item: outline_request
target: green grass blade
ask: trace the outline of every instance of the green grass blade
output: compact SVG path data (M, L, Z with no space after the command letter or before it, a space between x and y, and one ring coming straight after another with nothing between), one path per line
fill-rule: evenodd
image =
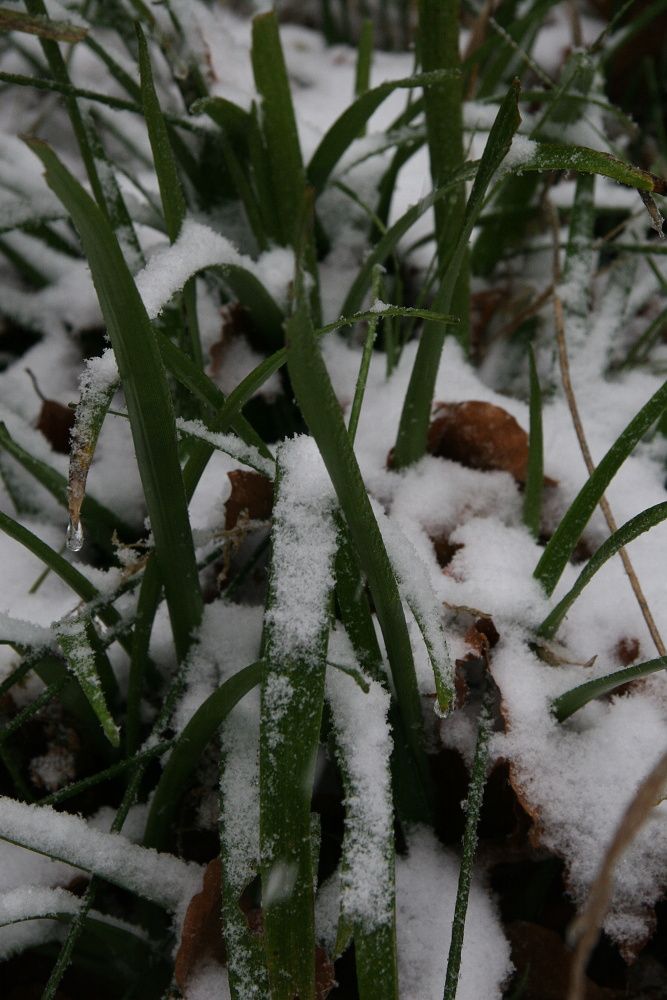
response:
M433 72L422 73L408 78L387 82L362 94L346 109L326 132L312 156L307 169L307 178L309 183L318 193L322 191L337 164L353 141L357 138L371 116L389 95L398 89L410 89L418 87L429 87L459 74L438 68Z
M523 509L523 520L535 538L539 537L543 482L543 442L542 419L542 397L532 344L529 351L530 400L529 407L530 416L528 460Z
M110 226L100 210L45 143L29 139L29 145L45 165L47 181L70 213L81 238L116 357L124 389L138 463L155 543L156 556L162 574L178 657L184 659L201 618L202 602L177 448L173 408L154 333L142 302Z
M362 24L359 38L355 76L355 84L354 93L357 98L369 90L374 41L373 22L370 18L366 18ZM361 129L360 134L364 134L365 129Z
M452 252L434 305L437 311L446 312L450 309L459 271L465 256L470 235L480 213L489 184L508 151L521 119L518 110L519 86L515 80L505 97L489 134L466 207L464 219ZM434 390L444 339L444 328L427 322L423 331L404 402L394 454L394 463L397 468L405 467L421 458L425 451Z
M287 323L288 369L297 401L310 430L317 442L342 508L359 561L366 575L385 641L408 745L411 751L415 768L415 785L421 794L422 808L416 819L427 819L429 815L429 783L422 743L422 724L421 707L410 640L394 573L386 551L327 371L317 346L312 325L300 286L302 279L297 272L296 311Z
M615 474L636 445L667 408L667 383L665 383L639 411L622 432L600 462L594 472L588 479L564 516L545 549L534 572L534 576L541 584L547 594L552 593L574 549L596 506Z
M138 45L141 95L145 118L158 181L163 212L170 241L174 242L178 235L186 212L186 205L178 172L169 137L154 84L148 46L142 29L137 22L136 27Z
M517 168L518 172L530 171L569 170L580 173L598 174L641 191L663 194L667 193L667 181L648 171L627 163L608 153L581 146L537 142L534 154Z
M144 838L144 845L160 850L166 845L171 834L176 810L181 796L205 749L230 711L245 694L260 683L262 662L260 661L244 668L223 683L200 707L177 738L151 801Z
M453 921L444 992L444 1000L455 1000L459 978L466 916L474 860L477 844L477 830L482 804L489 753L489 742L493 727L493 721L490 692L486 692L481 708L476 746L466 804L466 820L463 838L463 846Z
M55 627L56 637L71 670L99 721L105 735L114 748L120 745L119 730L110 713L96 668L95 655L88 630L93 628L92 624L84 619L75 618L61 620Z
M667 668L667 660L663 658L656 658L590 681L571 690L553 700L551 709L559 723L564 721L590 701L609 693L630 682L644 678Z
M333 498L325 474L314 482L313 464L319 459L313 440L301 437L283 443L279 449L273 516L271 571L265 617L265 666L262 679L260 727L260 847L262 894L267 960L273 1000L315 1000L314 874L311 847L311 802L323 706L326 660L331 612L332 566L337 546ZM309 580L306 606L300 580ZM296 604L293 587L299 587Z
M651 528L667 519L667 503L660 503L642 512L625 523L607 539L602 544L591 557L577 579L574 585L550 613L538 629L538 635L549 638L553 637L570 608L584 588L603 565L623 547Z
M296 237L296 228L305 191L305 176L287 73L279 35L277 15L273 11L255 16L252 25L252 63L256 87L262 99L262 126L272 183L275 209L280 225L281 242L293 245Z
M368 377L379 317L376 312L368 321L368 327L363 349L355 390L348 421L348 433L353 446L356 434ZM372 288L371 295L373 301L377 300L381 279L381 271L379 266L376 270Z
M462 109L463 105L463 81L460 73L459 38L460 0L419 0L419 50L422 67L425 71L450 70L451 78L425 90L424 99L427 138L432 181L435 189L445 184L464 161ZM465 183L460 183L446 198L434 205L436 241L440 274L444 274L457 245L451 237L462 229L466 199ZM467 251L461 261L451 299L454 310L461 319L460 337L463 344L467 344L469 320L469 268Z

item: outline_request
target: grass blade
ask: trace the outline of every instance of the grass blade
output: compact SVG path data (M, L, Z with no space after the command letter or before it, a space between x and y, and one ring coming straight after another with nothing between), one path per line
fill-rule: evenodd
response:
M311 848L311 801L323 706L326 660L331 613L332 569L338 540L333 495L313 439L298 437L283 443L279 449L273 517L271 571L265 617L265 666L262 679L260 727L260 848L262 892L267 958L273 1000L315 1000L314 870Z
M155 542L156 558L162 574L178 657L183 660L189 649L191 638L201 619L202 603L177 447L173 408L154 333L144 307L113 233L104 215L45 143L29 139L29 145L45 165L47 181L70 213L81 238L116 357L124 389L138 463Z
M584 588L603 565L624 546L654 526L667 519L667 503L660 503L644 511L624 524L601 545L589 560L573 586L550 613L538 629L538 634L547 638L553 637L570 608Z
M530 344L529 353L530 399L529 410L530 415L528 460L523 510L523 520L535 538L539 537L543 481L543 443L542 420L542 397L533 348Z
M277 217L279 221L281 242L287 245L294 245L297 225L305 190L305 176L286 67L279 36L277 14L272 11L255 16L252 25L252 62L256 87L262 99L262 127L273 188L273 198Z
M477 740L466 804L466 822L463 837L463 846L457 892L453 918L451 939L444 990L444 1000L455 1000L459 977L466 916L474 858L477 845L477 831L483 798L489 752L489 742L492 730L491 695L486 691L480 713Z
M341 867L341 918L353 933L358 985L360 1000L398 1000L398 984L395 923L394 834L390 771L391 739L387 719L390 700L388 692L376 681L371 681L366 694L360 694L353 679L333 671L327 678L327 699L331 708L335 739L335 748L345 794L345 832L343 840ZM373 879L368 878L369 867L373 872Z
M99 721L105 735L114 748L120 745L119 731L109 711L96 668L95 657L89 632L93 627L89 621L80 617L61 620L55 627L56 636L71 671L73 673Z
M639 411L622 432L587 480L561 521L546 547L533 574L542 585L547 595L552 593L575 547L595 508L615 474L636 445L658 419L667 407L667 384L666 382Z
M483 155L478 167L470 196L467 203L463 221L434 305L438 312L449 312L459 271L463 261L472 229L481 211L487 188L508 151L521 119L518 110L519 84L515 80L505 97L489 134ZM439 325L427 323L423 331L404 402L394 454L394 463L397 468L402 468L418 460L424 454L434 390L444 339L444 329Z
M397 89L410 89L418 87L429 87L440 83L445 80L460 76L456 72L439 68L431 72L427 72L403 79L386 82L362 94L346 109L326 132L312 156L307 169L307 180L318 194L322 191L337 164L353 141L357 138L371 116L387 97Z
M560 723L564 721L590 701L609 693L632 681L641 679L659 671L667 668L667 659L661 657L631 666L625 669L594 679L579 686L554 699L552 703L552 712Z
M51 20L45 17L33 16L17 10L0 8L0 32L21 32L38 36L38 37L72 44L84 40L87 34L87 29L68 22Z
M0 447L14 458L66 509L68 508L68 481L62 474L28 452L12 438L5 424L0 421ZM111 511L91 497L84 497L81 510L89 525L91 537L106 552L112 552L111 537L116 529L124 538L133 538L136 533L130 526L125 524Z
M420 813L415 819L424 819L429 817L429 781L423 749L421 708L409 635L394 573L385 548L329 377L316 343L313 329L301 288L302 278L297 270L296 310L286 326L288 369L298 403L311 432L316 440L342 508L359 561L367 577L388 653L406 740L411 752L415 769L414 782L422 803Z
M422 66L425 71L450 70L451 78L424 91L424 104L431 175L434 187L438 188L447 182L464 161L462 108L463 102L463 81L460 73L459 38L460 0L419 0L419 47ZM444 275L456 246L451 234L460 232L463 225L466 195L464 183L460 183L447 197L434 206L436 240L440 275ZM469 320L469 276L468 251L463 255L451 297L454 310L461 319L460 337L463 344L467 344Z
M174 816L187 782L197 765L205 749L232 708L254 687L260 683L262 662L260 661L244 668L223 683L198 709L177 738L151 801L144 837L144 845L159 850L164 848L172 832Z

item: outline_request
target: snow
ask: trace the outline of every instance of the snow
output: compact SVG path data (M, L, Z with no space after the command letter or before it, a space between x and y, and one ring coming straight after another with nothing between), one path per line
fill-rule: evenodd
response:
M226 453L239 462L252 468L258 472L272 478L275 470L274 463L260 454L257 448L248 445L235 434L210 431L201 420L187 420L183 418L176 418L176 429L182 434L199 439Z
M0 837L32 850L95 873L170 910L176 910L199 889L201 870L197 865L135 845L119 834L104 833L94 830L80 817L56 811L50 807L24 804L3 796L0 799Z
M216 266L242 268L255 276L279 304L285 304L288 283L292 280L294 273L294 258L292 252L284 248L275 248L266 252L256 261L240 253L230 240L214 231L211 227L186 217L176 242L155 251L147 264L136 276L136 284L150 318L156 318L177 291L183 287L189 278L206 268Z

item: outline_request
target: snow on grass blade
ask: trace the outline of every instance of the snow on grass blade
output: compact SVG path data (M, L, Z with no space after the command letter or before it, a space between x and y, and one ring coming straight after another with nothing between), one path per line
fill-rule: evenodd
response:
M79 379L80 395L76 410L75 422L72 430L67 491L67 500L69 519L67 534L68 547L76 552L83 545L83 533L80 522L81 507L84 501L87 478L101 429L114 395L120 384L120 378L112 349L107 349L102 356L87 359L84 370Z
M0 421L0 446L23 466L64 508L68 508L69 492L67 479L59 472L40 459L32 455L12 438L5 424ZM90 497L82 498L81 511L85 517L90 529L90 534L94 541L107 551L111 552L111 536L116 529L124 537L131 537L135 534L130 527L122 522L119 517L102 504Z
M610 674L594 679L578 686L553 700L551 705L552 711L558 721L563 722L590 701L610 693L626 684L649 676L654 673L667 669L667 659L662 657L640 663Z
M466 814L466 822L463 837L463 846L455 906L452 924L451 938L444 991L444 1000L455 1000L459 978L464 937L465 922L478 835L477 831L483 798L489 752L489 742L493 726L490 693L486 691L480 712L477 740L465 810Z
M336 755L341 772L345 795L345 829L342 848L341 877L341 916L353 932L359 994L362 1000L398 1000L398 987L395 926L394 827L390 770L389 766L392 744L387 718L390 701L389 693L377 681L370 681L368 694L361 694L353 679L339 671L328 671L325 695L331 708L335 739Z
M176 426L179 433L207 443L214 448L222 451L241 463L270 478L274 472L274 463L260 454L259 450L246 444L240 438L233 434L226 434L212 430L201 421L177 418Z
M32 139L27 143L45 165L47 182L69 211L81 238L121 375L141 478L155 542L155 552L162 576L178 657L183 660L189 648L191 638L201 619L202 602L178 454L173 410L168 386L150 321L108 221L92 200L45 143Z
M204 269L215 267L221 270L224 280L247 309L258 332L265 341L268 349L274 349L281 343L283 314L270 293L262 283L260 265L238 251L231 241L207 226L187 217L173 245L157 251L151 258L147 265L136 277L136 283L149 317L155 319L173 296L185 286L187 282Z
M460 76L456 71L445 69L438 69L432 72L427 72L403 79L388 81L362 94L343 112L324 135L312 156L307 169L307 180L317 193L322 191L335 167L348 148L358 137L372 115L385 99L397 89L428 88Z
M628 521L603 542L589 560L572 587L551 612L537 630L539 635L548 638L553 637L570 608L584 588L603 565L623 547L649 529L667 519L667 503L660 503L644 511Z
M303 292L303 277L298 267L295 281L296 311L286 324L288 368L297 401L311 432L315 438L332 481L363 571L366 575L387 649L406 741L411 753L414 769L413 782L422 803L421 811L413 819L427 819L430 813L429 777L423 747L421 706L409 636L396 579L379 530L329 376L318 348Z
M315 441L303 435L284 442L279 448L273 521L271 570L265 617L265 664L262 681L260 728L260 842L262 894L267 959L273 1000L315 1000L314 874L311 847L311 801L321 722L337 537L335 496Z
M228 959L229 982L232 1000L261 1000L269 995L268 971L262 940L251 928L241 905L242 895L258 874L260 852L259 827L259 692L252 692L231 714L226 721L221 734L222 751L220 785L220 854L222 873L222 916Z
M519 89L518 81L514 81L503 101L489 134L466 207L462 225L455 238L456 242L448 259L446 271L434 304L437 311L446 311L450 309L459 272L466 254L470 235L480 213L487 190L496 172L509 150L514 135L521 121L518 109ZM397 468L405 467L421 458L425 451L434 390L444 339L444 329L439 325L427 323L423 331L404 401L394 454L394 463Z
M543 443L542 420L542 397L533 348L530 344L529 356L530 399L529 406L529 439L528 460L523 510L524 522L535 538L539 536L543 481Z
M54 632L65 657L69 668L77 680L90 705L98 719L105 735L111 744L115 747L119 746L120 740L119 730L108 708L97 669L95 654L92 647L88 630L93 628L92 624L84 618L74 617L63 619L54 625Z
M452 707L454 698L454 676L453 667L446 644L442 622L442 609L428 578L428 571L411 543L396 522L388 517L377 502L372 501L373 510L382 534L383 541L397 581L400 593L410 608L420 629L433 671L437 698L437 711L444 717Z
M548 596L552 593L574 549L596 506L615 474L636 445L658 419L667 407L667 381L639 411L622 432L587 480L561 521L546 547L533 575L541 583Z
M98 875L171 911L176 910L200 888L201 868L195 864L133 844L126 838L118 834L101 832L92 828L80 817L56 811L52 807L27 805L2 796L0 800L0 838L28 849Z
M257 662L241 670L226 681L201 705L176 740L151 802L145 833L144 845L159 849L168 841L175 811L188 779L196 767L203 752L225 718L238 701L260 682L261 662Z

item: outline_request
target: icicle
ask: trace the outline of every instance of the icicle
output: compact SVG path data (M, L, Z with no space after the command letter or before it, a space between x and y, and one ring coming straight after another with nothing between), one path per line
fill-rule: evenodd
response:
M68 549L73 552L78 552L82 549L84 542L84 535L82 526L80 521L70 518L67 528L66 537L66 544Z

